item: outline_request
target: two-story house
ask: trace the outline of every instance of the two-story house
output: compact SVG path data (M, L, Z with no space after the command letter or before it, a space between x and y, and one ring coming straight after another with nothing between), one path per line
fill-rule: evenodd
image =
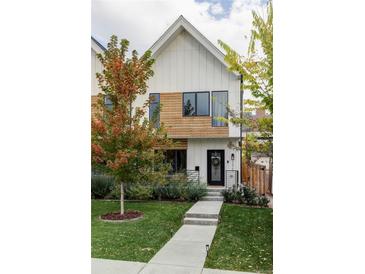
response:
M137 98L133 106L141 106L150 96L153 100L149 112L149 117L160 104L159 123L164 123L169 137L179 141L177 145L166 150L166 157L172 164L174 171L198 171L200 182L210 185L221 185L232 184L232 180L239 182L241 176L240 171L241 157L240 152L237 148L240 140L240 127L216 118L221 117L229 118L228 106L236 112L240 112L240 75L228 71L228 66L224 60L224 54L219 50L190 23L181 15L162 35L151 47L152 57L156 60L153 66L154 76L148 81L148 90L146 94Z

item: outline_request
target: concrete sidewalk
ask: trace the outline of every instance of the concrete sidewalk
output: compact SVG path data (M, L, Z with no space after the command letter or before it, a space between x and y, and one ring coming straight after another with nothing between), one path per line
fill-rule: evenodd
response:
M147 263L134 262L128 261L114 260L104 259L92 258L91 267L91 273L94 274L136 274L140 272L146 264Z
M142 269L147 266L147 263L144 263L128 261L113 260L92 258L92 274L140 274ZM148 264L149 273L158 273L173 274L177 273L182 274L188 274L192 273L197 274L255 274L253 273L233 271L214 269L210 269L206 268L200 269L192 267L182 266L175 266L152 264Z

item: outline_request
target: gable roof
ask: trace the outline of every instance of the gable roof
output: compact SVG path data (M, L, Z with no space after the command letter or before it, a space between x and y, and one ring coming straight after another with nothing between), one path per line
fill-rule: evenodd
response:
M97 53L101 53L107 50L106 49L106 48L92 36L91 37L91 46Z
M188 21L181 15L180 15L176 21L165 31L162 35L150 48L152 52L152 58L156 58L169 43L182 31L185 30L192 36L201 44L226 67L229 68L229 65L224 61L225 56L219 49L202 34ZM238 76L240 75L236 72L231 72Z

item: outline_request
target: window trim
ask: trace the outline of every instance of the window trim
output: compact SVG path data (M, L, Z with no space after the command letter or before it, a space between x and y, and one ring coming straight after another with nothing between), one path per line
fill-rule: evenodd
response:
M183 92L182 97L182 116L185 117L196 117L194 116L205 117L203 116L209 117L210 115L211 106L210 108L211 101L210 98L210 91L191 91L189 92ZM208 95L208 114L200 115L197 114L197 94L200 93L207 93ZM184 95L187 94L195 94L195 114L193 115L185 115L184 108Z
M215 125L213 124L214 120L214 116L213 101L212 99L212 113L211 126L214 127L228 127L229 125L229 123L225 123L227 124L222 126ZM216 91L211 91L212 93L212 98L214 93L220 93L225 92L227 95L227 104L228 106L229 98L229 94L228 90L214 90ZM229 118L229 114L227 109L227 118Z
M161 99L160 96L162 95L159 93L149 93L149 100L151 96L158 95L159 100L158 101L158 106L160 106L161 102L160 103ZM150 122L151 120L151 112L150 114L151 107L151 103L149 106L149 114L148 117ZM160 126L160 114L159 112L158 123L158 129Z

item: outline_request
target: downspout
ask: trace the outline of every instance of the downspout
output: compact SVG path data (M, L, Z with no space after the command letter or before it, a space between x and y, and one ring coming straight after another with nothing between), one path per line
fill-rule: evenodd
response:
M242 134L242 127L243 109L243 92L244 94L243 85L243 76L244 75L240 74L240 121L241 119L240 128L240 142L239 140L240 148L240 169L240 177L239 175L240 180L240 184L242 184L242 178L243 174L242 173L243 170L242 165L242 144L243 146L242 139L243 139Z

